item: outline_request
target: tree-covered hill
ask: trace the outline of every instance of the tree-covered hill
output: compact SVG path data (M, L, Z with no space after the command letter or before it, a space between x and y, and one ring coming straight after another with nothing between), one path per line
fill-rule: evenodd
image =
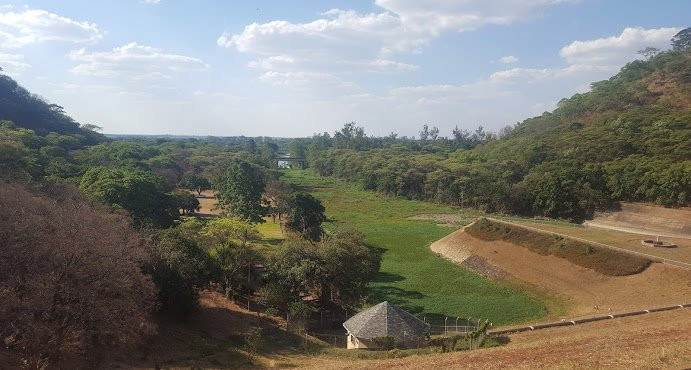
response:
M610 79L593 83L590 91L561 100L555 110L502 129L499 136L483 131L481 127L474 133L456 129L451 138L440 137L436 128L425 125L418 140L391 136L384 138L367 137L362 129L350 123L332 137L326 133L301 142L313 168L323 175L331 175L359 182L367 189L404 197L430 200L491 211L582 220L591 216L595 210L613 206L618 201L648 201L667 206L686 206L691 198L691 49L688 28L674 37L672 51L648 50L646 59L631 61Z
M11 121L16 126L32 130L37 134L43 136L52 133L63 135L78 135L84 144L94 144L105 140L103 136L93 131L94 126L88 125L82 126L65 113L62 107L56 104L50 104L40 97L31 93L7 75L0 75L0 120Z

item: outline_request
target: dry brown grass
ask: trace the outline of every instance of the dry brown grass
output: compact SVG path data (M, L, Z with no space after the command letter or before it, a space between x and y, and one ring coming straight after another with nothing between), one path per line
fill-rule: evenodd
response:
M511 335L509 345L473 351L410 357L400 359L348 362L323 358L313 358L305 357L293 360L293 364L313 368L328 369L355 368L438 369L461 368L488 369L505 368L509 369L540 368L581 368L585 369L602 368L622 369L643 368L684 368L691 365L691 312L687 309L605 321L570 327L563 327Z
M215 197L215 192L212 190L206 190L202 191L202 197L198 197L197 199L200 203L200 207L197 213L201 216L217 216L221 214L221 211L218 207L217 201ZM196 196L197 196L197 191L189 191Z

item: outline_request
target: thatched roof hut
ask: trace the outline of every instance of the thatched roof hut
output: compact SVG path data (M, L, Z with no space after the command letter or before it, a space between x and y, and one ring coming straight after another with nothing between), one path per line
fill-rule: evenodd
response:
M387 301L384 301L357 314L342 324L348 333L348 348L382 348L382 338L392 338L398 347L415 347L420 346L422 341L426 338L429 332L430 326L409 313Z

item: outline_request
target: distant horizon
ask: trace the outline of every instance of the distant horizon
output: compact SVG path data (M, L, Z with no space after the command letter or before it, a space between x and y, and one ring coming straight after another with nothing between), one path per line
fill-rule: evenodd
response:
M649 46L666 50L671 36L688 25L691 2L680 0L649 2L577 0L471 1L454 0L426 3L403 0L372 0L296 3L274 0L236 3L126 0L117 2L13 0L0 5L0 68L29 90L64 108L78 123L99 125L110 134L154 135L307 137L318 132L333 132L351 120L366 128L370 135L385 136L392 132L405 136L417 136L422 125L437 126L445 136L456 126L470 131L481 125L492 132L555 108L559 100L589 90L590 84L613 76L626 63L642 56L637 51Z

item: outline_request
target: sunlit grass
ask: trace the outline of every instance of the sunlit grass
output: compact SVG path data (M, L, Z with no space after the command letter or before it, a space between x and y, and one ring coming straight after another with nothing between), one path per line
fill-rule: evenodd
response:
M480 212L454 209L450 207L424 202L384 196L361 190L354 184L329 177L319 177L309 170L303 171L292 170L285 172L285 179L300 189L310 192L324 202L330 222L326 229L352 227L364 232L368 243L382 251L383 259L380 275L371 286L370 303L389 300L422 317L437 321L445 316L487 318L496 324L508 324L537 318L546 314L544 305L515 288L504 283L491 281L455 265L431 252L428 245L451 232L453 228L437 226L433 221L408 220L408 217L423 214L459 214L467 216L479 216Z
M277 247L285 238L285 236L278 221L275 223L269 218L267 218L266 222L256 225L256 228L260 235L260 240L255 244L255 248L263 255L267 257L273 255Z

